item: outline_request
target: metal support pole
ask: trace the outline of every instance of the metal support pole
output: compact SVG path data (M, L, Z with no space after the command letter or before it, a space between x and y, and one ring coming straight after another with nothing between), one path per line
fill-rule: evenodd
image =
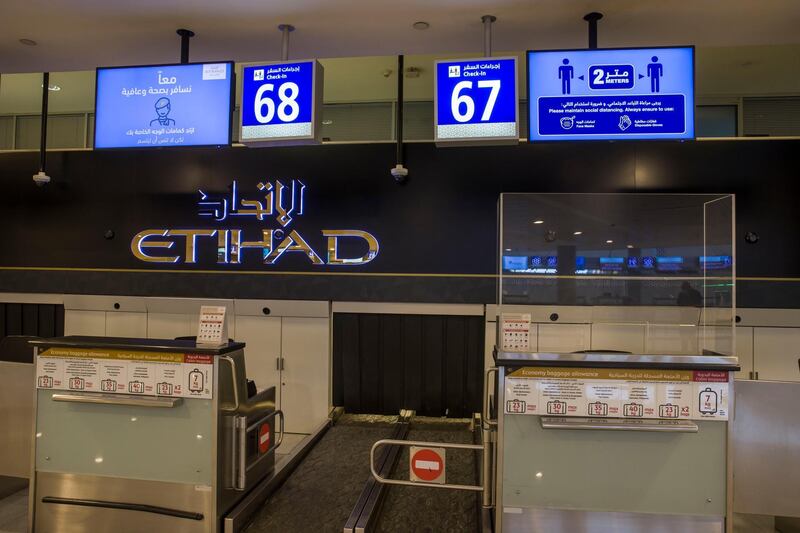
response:
M40 172L45 172L46 164L47 132L48 111L49 93L49 72L43 72L42 93L41 116L40 158Z
M403 166L403 118L404 96L404 78L405 74L404 65L404 55L398 55L397 71L398 75L397 82L397 97L396 120L396 164Z
M480 19L483 23L484 27L484 57L492 57L492 24L498 19L492 15L485 15Z
M291 25L287 24L281 24L277 27L282 33L282 41L281 56L281 60L284 61L288 60L289 54L289 41L290 33L294 31L295 27Z
M189 53L190 39L196 35L193 31L186 29L179 29L175 32L181 37L181 54L180 63L185 64L189 63Z
M590 12L583 17L584 20L588 22L588 49L598 49L597 36L597 22L603 18L603 14L598 12Z

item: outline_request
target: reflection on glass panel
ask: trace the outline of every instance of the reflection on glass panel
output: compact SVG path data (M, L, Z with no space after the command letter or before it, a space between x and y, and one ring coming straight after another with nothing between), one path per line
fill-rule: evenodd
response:
M0 150L8 150L13 148L14 134L14 118L11 116L0 116Z
M696 115L695 124L697 137L733 137L737 136L737 127L738 121L736 105L700 105L696 107Z
M403 124L403 134L404 140L409 140L432 141L434 136L433 125L433 102L429 101L407 102L404 103Z
M711 352L733 354L734 313L733 197L728 195L628 194L505 194L501 195L500 270L500 304L592 306L591 322L604 331L615 331L622 326L642 336L644 353L696 354ZM610 335L602 349L620 349L618 335Z
M94 111L95 88L95 70L90 71L56 72L50 73L50 89L48 105L48 112L54 114L77 113L86 113Z
M0 115L37 114L41 112L42 88L42 74L0 74Z
M88 115L87 120L87 141L86 145L89 149L94 147L94 113Z
M376 141L392 139L393 135L393 103L384 102L385 103L356 104L341 104L327 105L323 106L322 133L323 141Z
M47 149L80 148L85 148L85 125L86 119L84 114L74 114L70 115L48 115ZM26 150L39 149L41 132L41 116L37 115L17 116L16 131L16 149Z

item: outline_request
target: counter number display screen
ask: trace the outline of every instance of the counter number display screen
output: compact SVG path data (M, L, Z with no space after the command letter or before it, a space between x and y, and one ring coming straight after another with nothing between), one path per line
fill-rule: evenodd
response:
M141 148L214 145L229 145L231 141L231 123L233 88L233 64L229 62L127 67L98 68L96 76L95 129L94 148Z
M292 143L311 143L320 141L320 130L322 99L323 69L319 62L312 60L294 62L250 64L242 66L242 90L240 140L245 144Z
M435 65L435 91L434 118L435 140L438 144L495 143L502 142L517 143L519 139L518 117L517 62L515 57L502 58L484 58L465 60L449 60L437 61Z
M665 48L530 51L527 55L528 69L529 125L528 137L530 141L616 140L633 139L694 139L694 47L672 47Z

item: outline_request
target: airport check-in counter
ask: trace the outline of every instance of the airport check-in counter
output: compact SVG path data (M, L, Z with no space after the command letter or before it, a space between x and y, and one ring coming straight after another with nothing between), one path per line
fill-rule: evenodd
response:
M29 511L30 530L45 532L121 532L125 531L218 532L226 515L274 470L275 450L282 438L283 414L275 410L275 391L272 387L248 398L243 343L230 342L219 347L204 347L187 340L165 340L94 337L65 337L33 341L36 357L35 423Z
M671 531L721 533L730 527L732 508L731 458L729 454L733 401L733 374L738 368L737 358L712 356L666 356L599 353L555 354L501 352L497 353L498 379L497 531L505 532L546 531L550 533Z

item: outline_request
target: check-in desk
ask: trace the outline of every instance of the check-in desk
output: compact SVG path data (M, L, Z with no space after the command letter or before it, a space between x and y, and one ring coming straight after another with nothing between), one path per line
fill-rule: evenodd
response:
M275 409L274 387L248 398L243 343L232 342L218 347L204 347L187 340L128 339L97 337L65 337L32 341L36 351L35 431L29 511L31 530L42 532L218 532L226 514L274 469L275 450L282 437L283 415Z
M602 533L647 532L720 533L730 526L732 487L728 447L733 399L733 372L738 369L737 358L710 356L666 356L599 353L555 354L498 352L498 384L497 523L501 532Z

